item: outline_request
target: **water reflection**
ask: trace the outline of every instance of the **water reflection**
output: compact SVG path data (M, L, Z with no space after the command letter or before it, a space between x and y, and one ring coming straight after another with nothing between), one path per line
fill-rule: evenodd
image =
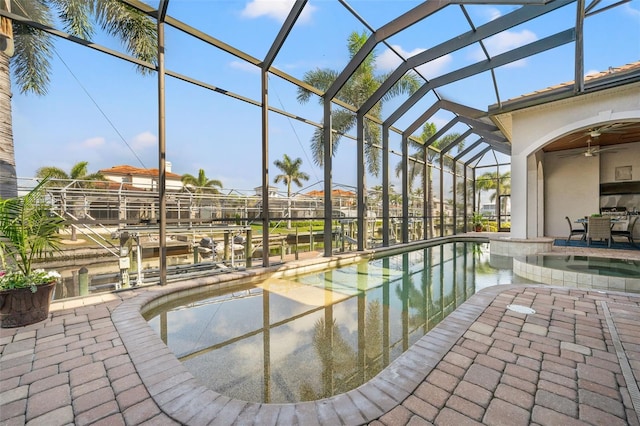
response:
M332 396L355 388L373 377L476 291L480 258L473 243L452 243L292 279L274 279L225 294L220 293L201 300L183 300L146 315L149 323L184 364L204 385L227 396L255 402L296 402Z

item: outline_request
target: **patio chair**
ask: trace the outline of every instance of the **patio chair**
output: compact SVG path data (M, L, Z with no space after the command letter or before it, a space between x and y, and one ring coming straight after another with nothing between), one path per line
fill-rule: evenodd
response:
M609 248L611 245L611 217L588 217L587 236L586 234L587 242L588 247L593 239L600 240L606 240Z
M585 239L586 233L585 227L583 225L581 229L579 229L573 228L572 222L568 216L564 217L566 218L569 228L570 233L567 239L567 244L571 239L571 237L575 235L580 235L581 239Z
M613 230L611 231L612 237L618 236L627 238L629 242L633 245L634 244L633 237L633 233L634 227L637 221L639 216L634 216L629 222L626 230Z

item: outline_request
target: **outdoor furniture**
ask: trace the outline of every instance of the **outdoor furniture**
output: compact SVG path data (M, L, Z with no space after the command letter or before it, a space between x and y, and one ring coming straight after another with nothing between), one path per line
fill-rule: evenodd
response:
M606 240L609 248L611 245L611 217L588 217L587 234L586 236L587 240L587 245L588 247L593 239L600 240Z
M629 222L626 230L613 230L611 231L612 237L619 236L627 238L630 243L634 245L633 237L633 233L634 227L637 221L639 216L634 216Z
M572 236L576 235L580 235L581 239L585 239L586 231L584 226L583 225L581 229L576 229L572 227L572 222L568 216L566 216L566 219L569 226L569 229L570 233L567 239L567 243L568 242L570 241Z

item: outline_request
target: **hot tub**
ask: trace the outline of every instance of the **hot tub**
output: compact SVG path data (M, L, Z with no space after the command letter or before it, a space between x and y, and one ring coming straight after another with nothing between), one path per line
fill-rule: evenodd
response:
M621 259L579 255L530 255L513 258L513 274L542 283L554 285L590 289L601 289L640 293L640 260Z

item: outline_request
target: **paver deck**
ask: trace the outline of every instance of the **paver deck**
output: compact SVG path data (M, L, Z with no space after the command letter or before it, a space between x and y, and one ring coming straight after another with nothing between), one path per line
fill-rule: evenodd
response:
M306 425L368 424L379 425L477 424L498 425L639 425L640 399L637 382L640 377L640 294L609 292L542 285L490 287L477 293L370 382L348 393L323 400L297 404L258 404L230 399L200 385L140 317L139 309L159 294L174 291L172 286L143 288L54 303L48 320L26 327L0 330L0 425L66 425L70 424L137 425L207 424ZM520 313L518 307L532 308L536 313Z

